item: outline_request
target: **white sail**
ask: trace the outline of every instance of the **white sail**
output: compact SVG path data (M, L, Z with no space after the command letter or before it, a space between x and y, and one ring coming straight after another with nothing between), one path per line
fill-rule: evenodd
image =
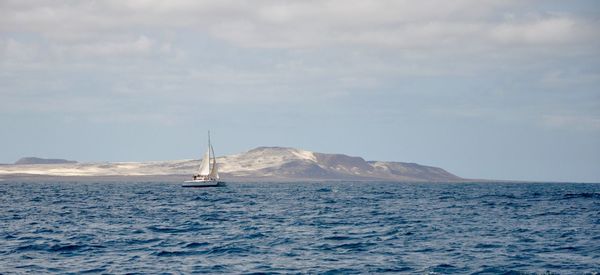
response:
M206 176L210 174L210 149L208 149L205 154L202 160L201 166L200 166L198 174L204 176Z
M210 174L210 178L219 180L218 168L218 166L215 159L213 162L213 167Z
M210 176L208 177L215 179L219 179L218 170L218 166L216 161L216 157L214 153L214 150L211 144L210 146L210 150L212 154L212 168L210 172Z

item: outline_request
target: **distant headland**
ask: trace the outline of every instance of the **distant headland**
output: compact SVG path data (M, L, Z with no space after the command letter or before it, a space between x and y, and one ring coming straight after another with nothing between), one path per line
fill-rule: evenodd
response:
M18 160L13 164L17 165L21 165L38 164L73 164L78 162L74 161L62 159L52 159L33 157L25 157Z

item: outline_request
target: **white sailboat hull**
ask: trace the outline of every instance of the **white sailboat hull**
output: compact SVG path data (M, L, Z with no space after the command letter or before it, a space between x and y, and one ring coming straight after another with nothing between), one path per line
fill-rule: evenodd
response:
M218 186L220 182L217 180L191 180L187 181L184 181L182 185L182 187L211 187Z

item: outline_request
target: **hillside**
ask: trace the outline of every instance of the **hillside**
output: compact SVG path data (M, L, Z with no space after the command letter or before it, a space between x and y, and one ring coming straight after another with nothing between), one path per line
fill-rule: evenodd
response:
M465 180L440 168L411 163L398 162L366 161L362 158L338 154L330 154L318 153L299 149L282 147L260 147L238 154L220 157L217 160L219 164L219 170L222 178L233 180L246 180L269 181L283 180L288 181L317 180L375 180L398 181L428 181L440 182ZM96 177L101 176L162 176L179 175L183 177L190 176L199 165L200 160L175 160L171 161L83 163L72 162L35 164L25 163L0 166L0 177L6 177L12 175L80 176Z

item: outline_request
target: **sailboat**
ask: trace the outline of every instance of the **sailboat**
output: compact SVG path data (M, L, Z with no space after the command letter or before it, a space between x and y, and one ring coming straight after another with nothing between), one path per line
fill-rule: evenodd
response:
M185 181L182 185L184 187L206 187L217 186L221 183L219 180L218 167L215 156L213 148L210 141L210 130L208 133L208 147L206 152L203 158L198 172L194 174L192 180Z

